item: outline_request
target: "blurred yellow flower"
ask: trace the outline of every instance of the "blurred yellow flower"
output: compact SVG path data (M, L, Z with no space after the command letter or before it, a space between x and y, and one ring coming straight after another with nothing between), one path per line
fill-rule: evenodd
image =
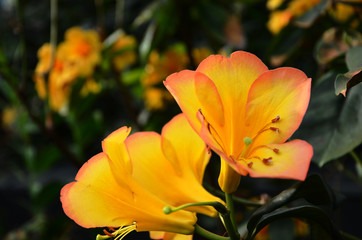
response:
M99 84L92 78L87 78L80 92L80 93L82 97L86 97L88 94L93 93L95 94L100 92L101 89Z
M329 9L329 13L336 19L340 22L345 23L349 20L350 20L353 15L357 13L359 13L359 17L361 21L362 17L362 14L361 16L362 8L360 7L351 5L343 3L344 2L336 2L336 3L332 5ZM357 19L351 22L351 27L355 28L358 26L359 22ZM362 3L362 0L350 0L350 2L358 3Z
M33 78L36 90L40 98L44 100L48 97L48 99L51 109L58 112L63 113L67 110L71 88L75 81L80 77L88 79L93 73L95 67L100 60L101 42L96 32L92 30L86 31L78 27L72 27L65 32L65 41L58 46L55 53L53 66L51 70L52 58L52 51L49 43L44 44L38 51L38 57L39 61L35 69ZM85 85L81 91L81 95L84 96L91 92L95 93L99 91L99 85L93 80L86 80Z
M144 88L144 94L145 104L148 110L160 110L164 108L167 102L172 101L172 98L168 92L162 89L157 88L156 86L162 84L162 81L170 74L176 71L179 71L183 69L188 65L189 61L185 51L178 49L170 48L172 49L167 50L164 54L160 54L158 51L154 50L151 52L145 70L145 74L141 80L141 82Z
M113 63L116 70L121 71L127 67L135 63L137 59L137 56L135 50L137 43L135 37L128 35L121 35L117 40L112 47L112 49L115 53L116 55L113 59Z
M199 64L206 58L213 53L211 51L209 48L205 47L199 47L201 48L196 48L192 49L192 57L194 58L195 64Z
M269 20L267 24L268 29L274 34L278 33L285 27L294 19L302 15L312 8L318 4L322 0L291 0L286 8L287 9L273 11L271 12ZM272 10L277 9L284 1L271 0L267 2L267 7Z
M6 129L10 128L10 127L14 122L16 118L17 114L16 108L14 107L7 107L3 109L1 116L1 123L3 128Z
M59 45L59 49L64 48L63 50L66 55L67 61L69 61L76 65L79 69L79 75L82 77L87 77L91 75L94 71L94 67L98 64L100 60L101 44L99 37L96 31L92 30L83 30L79 27L72 27L66 31L65 36L65 41Z

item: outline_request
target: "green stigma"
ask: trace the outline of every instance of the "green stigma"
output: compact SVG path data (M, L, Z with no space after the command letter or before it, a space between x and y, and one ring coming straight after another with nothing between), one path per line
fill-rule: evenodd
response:
M248 137L245 137L243 140L246 146L250 145L251 143L252 145L252 138Z

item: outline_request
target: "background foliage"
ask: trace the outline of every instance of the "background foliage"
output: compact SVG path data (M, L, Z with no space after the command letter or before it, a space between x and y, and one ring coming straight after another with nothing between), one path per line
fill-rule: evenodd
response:
M271 1L232 0L228 1L196 0L128 0L62 1L0 0L0 110L1 114L0 157L0 239L94 239L100 229L90 230L82 229L65 216L60 206L59 195L61 187L72 180L80 166L92 156L101 151L100 141L112 131L124 125L132 126L133 131L148 130L159 131L164 124L180 111L161 83L171 73L185 69L195 69L199 62L210 54L227 54L236 50L245 50L255 54L271 68L282 66L296 67L312 78L312 95L308 110L300 129L292 137L306 140L314 146L314 155L310 173L319 173L320 177L311 175L305 183L295 186L293 181L244 178L237 193L239 197L270 200L269 204L257 210L244 207L236 208L241 232L250 231L246 238L267 239L336 239L335 228L362 238L360 223L362 213L362 84L362 68L361 1L304 0L309 6L298 6L291 1L284 1L277 7L270 7ZM70 89L63 110L53 109L48 97L42 97L37 88L38 51L43 44L51 42L55 48L64 42L67 30L75 26L97 32L100 43L99 60L89 76L77 75L59 89ZM218 162L212 160L204 184L212 192L217 194ZM291 13L286 25L281 26L282 18L275 20L273 27L280 30L272 30L270 20L276 11ZM200 219L209 229L221 229L209 219ZM310 224L304 228L291 216L306 220ZM282 193L283 201L271 197L294 185L288 191ZM307 201L320 207L298 204L294 201ZM46 82L52 78L48 70L42 74ZM95 85L87 85L89 78L94 79ZM81 93L85 87L89 91L85 94ZM45 88L49 96L54 93ZM279 208L289 203L288 208Z

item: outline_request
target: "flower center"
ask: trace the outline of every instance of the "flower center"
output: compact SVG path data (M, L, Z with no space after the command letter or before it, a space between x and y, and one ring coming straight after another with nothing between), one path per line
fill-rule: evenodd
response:
M114 238L114 240L119 240L123 239L126 235L135 230L136 230L136 222L133 222L133 224L128 226L123 226L119 228L116 231L114 228L110 227L108 227L109 231L108 231L105 229L102 231L106 234L104 235L97 234L96 240L103 240L111 238Z
M276 133L277 135L279 132L279 128L271 126L272 124L276 123L280 120L280 116L278 115L268 123L260 130L259 130L255 136L251 138L249 137L245 137L244 140L244 145L245 143L243 150L241 154L237 159L238 160L242 160L246 162L247 162L247 167L252 168L253 164L253 159L255 159L263 162L263 164L269 166L273 164L272 159L274 158L270 157L266 158L261 158L258 156L254 156L253 153L258 149L263 148L267 148L271 150L275 153L279 153L279 149L277 148L272 148L266 145L260 145L253 148L251 148L252 145L259 136L267 131L272 131ZM249 153L247 153L247 149L251 149Z

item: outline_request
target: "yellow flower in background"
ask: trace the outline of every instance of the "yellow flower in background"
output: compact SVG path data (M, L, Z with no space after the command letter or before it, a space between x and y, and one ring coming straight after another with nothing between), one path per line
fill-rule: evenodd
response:
M113 64L116 69L116 70L121 71L127 67L135 63L137 59L137 55L136 54L135 49L137 45L137 41L135 37L128 35L122 34L117 40L112 47L113 53L114 51L116 55L113 59Z
M167 90L159 88L153 87L147 87L144 92L145 106L146 104L147 109L154 111L161 110L159 109L164 109L167 101L169 101L173 99L172 97Z
M17 116L17 112L16 108L12 106L13 107L7 107L2 110L1 117L1 123L3 128L5 129L9 129L11 125L15 122Z
M211 149L215 151L222 159L219 180L219 184L224 192L230 193L236 190L240 180L240 175L249 175L253 177L285 178L303 180L306 176L313 153L313 149L307 142L300 140L294 140L286 142L299 126L306 111L309 102L311 81L302 71L292 68L281 68L270 70L255 55L241 51L236 51L228 58L218 55L211 55L202 62L195 71L186 70L170 75L164 83L166 87L174 97L193 128Z
M61 200L64 212L78 224L86 228L95 227L101 227L120 228L109 235L116 237L122 237L132 231L152 231L185 234L192 234L197 219L194 212L202 213L213 217L217 216L216 210L208 206L194 206L167 215L163 213L163 209L166 205L175 207L188 203L211 201L222 201L208 193L202 186L202 180L206 166L210 157L204 143L189 125L184 115L180 114L172 119L163 129L161 135L154 132L141 132L128 136L131 128L123 127L108 136L102 143L103 152L95 156L82 166L76 177L76 181L68 184L61 190ZM153 233L156 237L163 233ZM183 237L179 239L189 239Z
M195 64L199 64L207 57L212 54L211 50L209 48L205 47L199 47L201 48L196 48L192 49L192 57L194 58Z
M38 57L39 61L35 69L33 79L35 83L35 87L38 94L41 99L48 99L51 109L60 113L66 113L68 106L69 99L72 86L79 77L86 78L85 84L81 91L81 95L86 96L89 92L96 93L100 91L100 86L94 80L90 78L93 73L95 67L100 60L101 43L96 32L91 30L85 31L78 27L74 27L67 30L65 34L65 41L58 46L55 53L53 66L51 70L52 52L50 44L46 43L38 50Z
M290 11L286 10L282 11L276 11L271 13L270 16L268 23L267 21L267 26L270 32L274 34L276 34L280 32L285 26L287 26L293 17L293 15Z
M93 74L95 66L99 63L100 59L100 54L102 46L100 41L99 36L96 31L92 30L84 30L79 27L72 27L66 31L65 36L65 41L59 45L59 49L64 48L63 50L67 60L74 64L79 68L79 75L82 77L87 77Z
M269 0L267 3L267 7L271 10L273 10L270 15L269 21L267 22L267 26L270 31L274 34L278 33L285 27L294 19L302 15L315 6L320 3L321 0L294 0L290 1L285 9L281 10L275 10L285 1L277 0Z
M188 64L189 60L184 49L178 49L172 48L161 54L155 50L151 52L149 57L148 62L145 68L145 73L141 81L144 88L144 94L145 104L148 109L153 111L157 110L161 110L165 107L168 102L172 101L172 98L168 92L158 86L161 85L163 80L165 80L168 75L176 71L179 71L185 68Z
M336 19L340 22L344 23L348 21L353 15L358 14L359 18L359 21L357 19L351 22L351 27L356 28L359 24L360 23L358 22L362 20L362 16L361 14L362 10L362 6L355 6L351 5L341 2L335 2L329 9L329 13ZM349 2L356 3L362 3L362 0L352 0Z

